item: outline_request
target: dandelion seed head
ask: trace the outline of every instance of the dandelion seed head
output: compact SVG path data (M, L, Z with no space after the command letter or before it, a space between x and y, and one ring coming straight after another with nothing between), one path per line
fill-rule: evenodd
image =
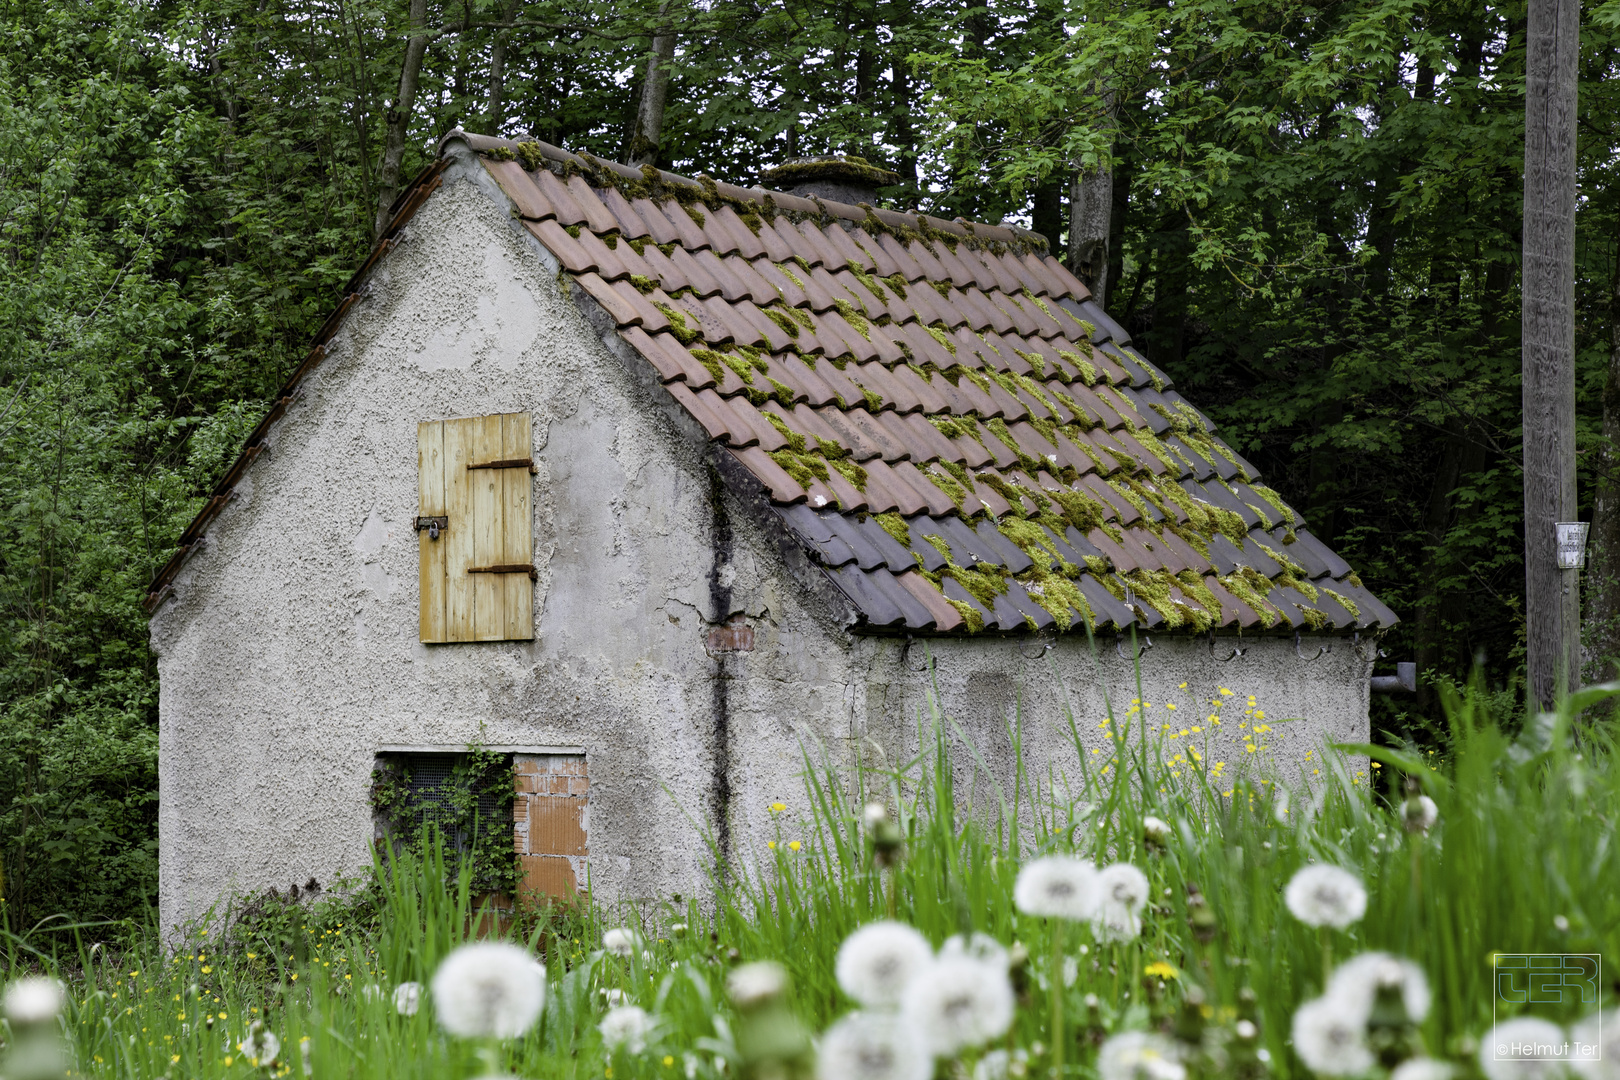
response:
M1339 966L1329 980L1326 992L1328 996L1355 1002L1364 1014L1369 1013L1379 990L1383 988L1399 988L1408 1018L1414 1023L1421 1023L1426 1016L1431 1002L1430 989L1423 971L1412 961L1381 952L1365 952Z
M1143 820L1143 832L1145 840L1151 843L1160 844L1166 843L1171 835L1171 826L1166 821L1154 816L1146 816Z
M237 1046L238 1051L253 1061L256 1066L264 1067L274 1064L282 1047L279 1038L273 1033L265 1029L262 1022L256 1020L250 1027L245 1037Z
M1437 804L1428 795L1418 795L1407 800L1403 805L1403 824L1408 831L1426 833L1438 822L1439 817Z
M1097 876L1097 891L1101 902L1120 904L1134 912L1140 912L1150 895L1150 884L1145 874L1138 868L1128 863L1115 863L1101 870Z
M863 824L870 829L887 819L887 809L882 803L872 802L865 805L862 815Z
M65 987L61 981L49 977L37 976L17 980L6 989L0 1009L9 1020L16 1024L33 1024L51 1020L59 1015L65 1004Z
M1557 1024L1537 1017L1521 1016L1495 1025L1481 1039L1478 1052L1478 1063L1487 1080L1550 1080L1565 1073L1565 1059L1545 1055L1538 1059L1511 1058L1513 1044L1545 1045L1562 1047L1566 1035Z
M544 1004L545 980L528 953L520 947L500 942L482 942L462 946L446 957L433 977L431 986L439 1022L447 1031L467 1038L518 1038L532 1027Z
M1181 1050L1173 1041L1155 1033L1132 1031L1112 1036L1100 1048L1097 1063L1097 1072L1101 1080L1184 1080L1187 1071L1181 1059Z
M927 1080L933 1073L932 1061L910 1026L891 1013L863 1012L848 1014L828 1029L821 1041L817 1065L817 1080Z
M1596 1056L1571 1056L1571 1067L1585 1080L1620 1080L1620 1008L1603 1015L1594 1014L1577 1023L1570 1032L1572 1042L1595 1049Z
M1455 1067L1448 1062L1418 1056L1400 1064L1391 1072L1389 1080L1451 1080L1455 1072Z
M598 1026L606 1046L610 1052L623 1050L631 1054L642 1054L654 1028L654 1020L646 1011L635 1005L619 1005L609 1011Z
M785 993L788 985L788 974L782 966L774 962L762 961L743 965L734 970L727 979L728 994L739 1008L747 1010Z
M603 933L602 944L605 951L614 955L627 957L633 955L636 947L636 936L633 930L623 927L610 929Z
M393 995L393 1003L397 1013L406 1016L415 1016L420 1006L422 987L419 982L409 981L396 986Z
M948 1057L965 1048L984 1044L1005 1034L1013 1019L1014 995L1006 970L964 957L949 957L934 962L905 988L901 1004L901 1019L913 1026L928 1051L936 1057Z
M994 937L980 932L975 932L970 935L955 935L947 939L940 948L940 958L965 957L1005 971L1009 969L1010 959L1008 952Z
M1375 1063L1375 1056L1365 1041L1367 1013L1353 1002L1326 996L1306 1002L1294 1013L1292 1035L1295 1052L1306 1066L1317 1073L1330 1076L1354 1075L1366 1071Z
M1024 914L1080 921L1090 918L1096 902L1097 871L1091 862L1065 855L1051 855L1030 861L1019 871L1014 888L1014 903Z
M885 920L863 926L850 935L839 948L835 964L835 974L840 987L854 1000L869 1008L891 1008L899 1004L903 991L915 975L930 964L933 952L927 941L914 928L898 922Z
M1366 910L1367 894L1359 878L1348 870L1328 864L1307 865L1298 871L1290 881L1285 891L1285 902L1291 913L1302 922L1313 927L1329 926L1338 929L1344 929L1361 919Z

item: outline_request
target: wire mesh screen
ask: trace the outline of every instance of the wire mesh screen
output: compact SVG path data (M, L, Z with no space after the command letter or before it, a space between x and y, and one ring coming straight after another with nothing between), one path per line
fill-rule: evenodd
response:
M468 849L477 835L493 830L510 833L512 827L510 810L506 809L498 785L503 777L510 784L510 761L492 775L475 776L464 753L394 753L380 756L379 765L399 778L406 791L404 813L389 826L414 834L425 828L435 828L456 850Z

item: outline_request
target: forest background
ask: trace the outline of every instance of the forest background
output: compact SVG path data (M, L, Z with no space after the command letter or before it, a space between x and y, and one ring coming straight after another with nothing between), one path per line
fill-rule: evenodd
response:
M0 7L0 803L0 861L13 926L59 912L75 918L140 917L155 889L157 678L141 603L149 582L372 243L378 207L432 157L435 138L456 125L750 185L770 164L812 153L855 153L902 175L887 201L937 215L1032 225L1103 295L1112 314L1405 621L1384 646L1425 673L1419 695L1375 702L1375 737L1433 745L1439 710L1433 687L1479 664L1507 696L1524 661L1518 263L1523 149L1524 4L1451 0L833 0L2 0ZM1577 253L1579 460L1583 517L1594 522L1584 624L1590 678L1610 674L1620 632L1620 0L1583 13ZM648 128L648 54L670 56L667 106Z

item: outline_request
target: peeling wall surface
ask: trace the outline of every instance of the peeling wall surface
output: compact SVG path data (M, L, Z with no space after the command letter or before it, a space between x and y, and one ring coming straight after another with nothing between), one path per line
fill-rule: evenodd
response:
M1325 739L1366 739L1369 666L1345 643L1307 663L1287 639L1252 640L1243 657L1218 664L1203 640L1161 638L1136 667L1109 641L984 639L906 640L850 635L848 606L773 529L764 506L727 484L702 435L604 322L593 323L548 253L516 226L482 169L469 158L452 165L311 377L151 622L160 664L160 913L165 927L198 917L227 895L356 872L370 864L370 772L381 747L579 747L589 759L588 864L595 895L609 903L706 888L708 828L737 859L751 859L775 833L769 803L786 802L785 831L805 812L802 745L842 762L897 763L916 750L931 691L979 752L957 747L959 776L989 797L979 758L1001 782L1011 777L1010 719L1017 716L1030 766L1073 774L1081 752L1104 751L1105 690L1119 714L1141 696L1154 728L1197 724L1222 685L1235 691L1228 721L1254 693L1291 769ZM521 410L533 416L536 640L423 646L418 640L417 422ZM741 615L717 640L753 639L753 650L709 653L711 634ZM1223 724L1234 770L1247 752Z

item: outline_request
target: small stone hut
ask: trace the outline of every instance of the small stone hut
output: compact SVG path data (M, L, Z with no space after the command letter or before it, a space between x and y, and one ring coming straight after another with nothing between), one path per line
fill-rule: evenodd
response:
M368 865L374 836L372 786L379 760L405 761L429 779L472 744L510 757L517 776L514 833L528 891L627 900L701 889L709 868L705 831L731 859L747 859L802 809L803 751L882 766L914 754L932 700L974 746L963 772L1010 776L1014 721L1031 764L1059 775L1109 752L1099 721L1142 697L1151 724L1201 714L1222 686L1255 697L1270 718L1260 743L1303 748L1368 735L1369 642L1397 619L1171 385L1032 232L815 198L815 168L798 168L810 197L643 169L455 130L394 207L391 226L153 585L148 604L160 672L161 916L167 926L197 916L224 895L351 872ZM831 178L848 189L862 174L844 165Z

